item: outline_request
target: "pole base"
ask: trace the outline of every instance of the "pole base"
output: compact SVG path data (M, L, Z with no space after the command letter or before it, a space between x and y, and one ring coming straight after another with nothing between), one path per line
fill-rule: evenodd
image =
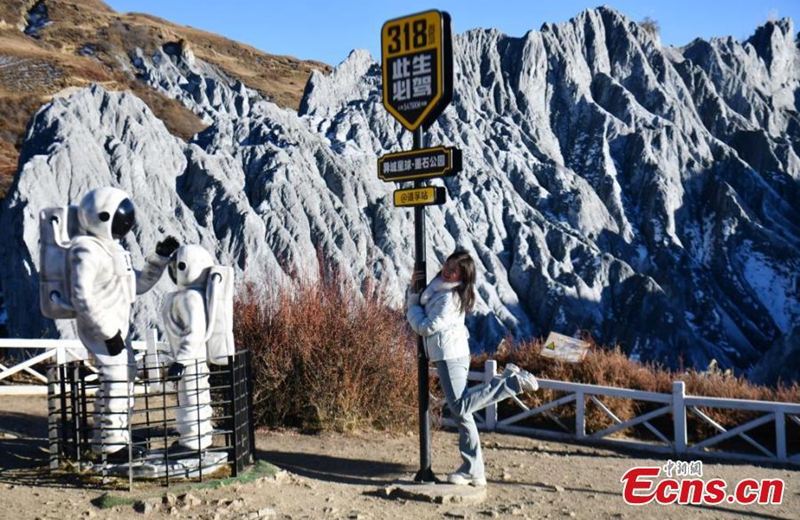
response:
M438 483L442 482L438 479L430 468L425 469L420 469L416 474L414 478L414 482L421 483Z

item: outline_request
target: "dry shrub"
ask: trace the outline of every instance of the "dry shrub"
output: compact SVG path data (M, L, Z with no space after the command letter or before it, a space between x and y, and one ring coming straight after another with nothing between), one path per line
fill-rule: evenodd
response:
M238 344L252 351L254 381L254 408L256 425L269 427L290 426L313 430L330 429L341 431L359 428L406 429L416 418L416 363L414 341L402 315L382 304L380 292L369 287L363 294L343 283L338 275L325 274L316 282L300 281L293 287L284 287L272 296L262 295L251 285L236 305L235 332Z
M236 303L235 332L238 344L253 351L255 417L257 425L272 427L290 426L311 429L351 430L358 428L375 428L405 431L416 426L416 341L402 314L383 304L380 292L368 287L362 294L348 286L335 274L321 274L318 282L297 281L294 286L281 288L275 295L267 296L251 285ZM618 349L604 349L590 340L591 349L581 363L571 364L542 357L540 341L524 342L493 354L501 368L510 361L545 379L599 385L670 394L673 381L685 381L686 395L787 402L800 402L800 386L796 383L771 388L757 385L717 370L675 372L656 365L633 362ZM665 405L619 398L601 397L602 403L623 422ZM616 423L598 405L586 400L586 434L606 429ZM727 429L763 414L703 408L703 412ZM687 413L689 437L693 442L719 433L693 413ZM524 398L530 407L539 406L566 394L543 389ZM550 410L554 416L574 432L574 402ZM769 449L774 449L774 427L768 424L749 433ZM672 421L669 413L649 421L668 438L672 438ZM655 436L642 425L618 433L654 441ZM509 399L498 406L501 418L520 411ZM536 416L522 424L552 428L552 419ZM800 440L793 423L787 422L790 452ZM473 357L473 370L482 370L488 354ZM441 398L434 376L431 389ZM742 443L737 439L726 443Z

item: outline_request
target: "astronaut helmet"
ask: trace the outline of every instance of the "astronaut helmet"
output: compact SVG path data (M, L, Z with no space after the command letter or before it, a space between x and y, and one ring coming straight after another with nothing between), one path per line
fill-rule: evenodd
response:
M208 251L199 245L183 245L174 252L168 267L169 274L174 283L181 288L185 288L204 284L207 278L208 269L214 265L214 259Z
M99 238L119 240L131 230L135 222L135 208L129 197L124 191L109 187L100 187L92 190L84 196L79 205L78 216L81 226L91 235Z

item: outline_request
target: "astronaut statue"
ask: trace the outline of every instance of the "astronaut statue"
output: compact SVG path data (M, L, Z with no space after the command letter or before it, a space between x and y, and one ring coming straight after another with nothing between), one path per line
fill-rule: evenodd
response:
M135 372L133 353L126 343L130 324L130 312L136 296L150 290L159 280L171 255L180 246L175 238L167 237L156 245L156 254L147 258L145 267L141 272L133 270L130 253L118 242L132 229L135 222L135 209L128 195L119 189L103 187L92 190L84 196L77 209L77 222L71 226L78 233L59 247L46 244L45 228L52 220L54 230L58 225L58 214L67 220L68 208L51 208L42 212L42 272L40 276L43 290L41 308L45 316L56 318L75 317L78 337L96 359L100 375L100 388L95 400L92 448L95 453L105 453L111 462L128 461L129 451L128 412L133 403L131 387ZM66 223L62 223L62 231L49 231L50 236L68 237ZM132 446L133 458L144 456L144 448ZM53 281L53 273L64 272L66 280ZM61 287L62 291L50 290L56 286ZM61 255L55 254L55 250L62 251Z
M169 264L169 275L179 289L167 295L164 302L163 315L165 329L174 359L167 372L167 379L177 380L179 405L176 411L176 428L180 439L169 448L169 458L178 459L196 456L212 444L212 433L208 362L226 365L228 357L233 352L232 315L232 292L233 268L216 266L210 253L198 245L183 245L175 252Z

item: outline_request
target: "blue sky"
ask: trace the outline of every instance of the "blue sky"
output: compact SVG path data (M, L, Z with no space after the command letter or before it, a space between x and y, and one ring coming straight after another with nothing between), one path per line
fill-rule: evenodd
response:
M105 0L117 12L146 12L179 24L204 29L253 46L271 54L288 55L303 59L312 59L335 65L344 60L352 49L365 48L380 60L380 28L388 19L434 8L449 12L452 18L454 32L459 33L475 27L496 28L511 36L521 36L531 29L538 30L544 22L564 22L584 9L602 5L602 0L591 2L572 0L475 0L427 2L412 0L394 2L366 1L314 1L296 0L266 1L244 0ZM648 16L660 23L662 43L669 45L684 45L696 37L731 36L740 39L750 36L758 26L770 18L791 17L795 22L795 33L800 29L800 0L678 0L660 1L609 0L604 2L637 22Z

